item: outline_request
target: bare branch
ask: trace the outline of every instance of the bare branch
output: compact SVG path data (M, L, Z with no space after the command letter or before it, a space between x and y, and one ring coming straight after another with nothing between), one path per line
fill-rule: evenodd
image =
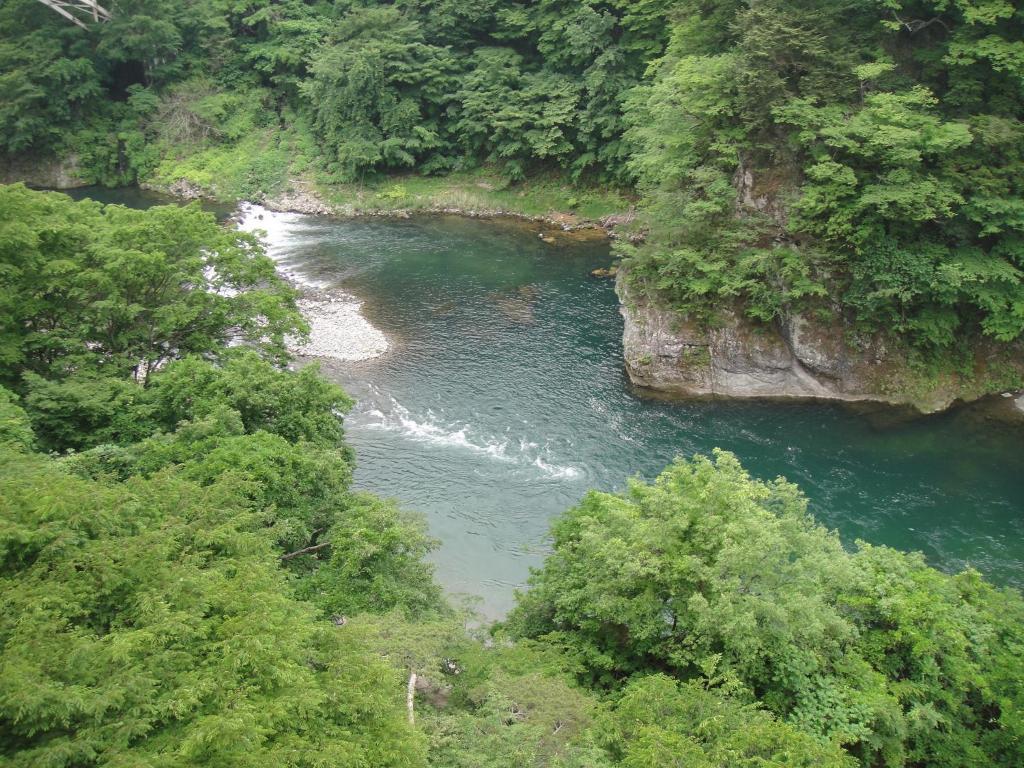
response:
M331 542L325 542L310 546L285 554L281 556L280 560L285 561L302 555L314 553L327 547L331 546Z
M937 16L927 21L916 19L905 21L899 17L894 9L892 14L899 24L905 28L910 34L914 34L936 23L942 26L948 33L950 30L949 26Z
M38 0L43 4L55 11L76 25L84 29L88 28L86 22L90 17L93 22L106 21L110 20L112 14L106 9L93 0ZM86 19L81 18L82 13L86 15ZM77 12L78 16L71 12Z

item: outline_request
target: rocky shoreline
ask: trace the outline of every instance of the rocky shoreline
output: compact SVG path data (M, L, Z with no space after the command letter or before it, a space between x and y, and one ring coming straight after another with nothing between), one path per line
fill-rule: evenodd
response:
M300 180L292 180L290 189L281 193L264 196L256 202L269 211L344 218L379 217L404 219L419 215L450 215L483 219L504 218L535 223L566 232L579 232L589 230L601 231L611 239L617 237L615 228L631 222L635 215L633 211L606 216L600 219L590 219L566 212L554 212L543 215L531 215L513 210L494 208L464 208L441 205L429 205L421 208L367 209L359 208L353 204L332 204L319 195L311 183ZM141 183L141 188L186 200L213 200L206 190L182 178L169 185Z
M992 344L980 343L974 351L973 377L951 372L926 378L915 372L906 352L880 334L850 339L850 330L839 321L826 324L796 315L772 325L756 324L738 312L722 311L721 321L711 328L650 300L646 292L630 284L627 270L620 269L615 282L624 324L623 348L625 368L633 384L652 393L678 398L787 399L877 403L911 408L921 414L935 413L994 394L990 383L1009 370L1024 379L1024 349L1013 354ZM1002 391L1003 411L1024 415L1024 393Z
M301 293L296 305L309 327L308 339L290 338L286 340L289 350L297 356L348 362L364 361L382 356L392 347L392 343L384 333L371 324L362 312L363 301L342 289L323 285L303 278L301 274L286 268L280 261L286 250L289 236L293 230L301 227L300 213L273 211L263 206L242 201L234 218L241 230L250 232L262 231L266 253L277 262L279 275Z

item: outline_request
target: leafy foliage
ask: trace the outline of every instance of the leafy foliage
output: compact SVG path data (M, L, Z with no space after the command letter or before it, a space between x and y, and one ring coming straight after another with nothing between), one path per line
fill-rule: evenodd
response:
M16 396L8 390L0 388L0 449L15 451L29 449L33 447L35 440L28 415L18 404Z
M684 765L706 768L733 766L827 766L838 768L855 764L834 744L824 744L796 728L778 721L762 710L740 703L694 683L682 684L663 674L635 678L625 688L621 696L605 717L600 738L607 750L626 767Z
M326 44L318 50L311 64L312 78L302 86L303 94L313 106L317 130L330 156L330 167L337 170L341 179L350 180L374 168L411 166L440 143L436 123L424 121L423 104L429 94L442 90L446 72L450 67L448 51L426 43L419 23L402 15L397 7L355 8L335 25Z
M697 679L767 708L801 731L844 746L865 765L1009 765L1020 761L1021 631L1024 607L1019 595L992 589L971 570L951 578L925 566L921 557L862 545L852 555L807 516L806 501L795 487L780 480L765 484L750 479L733 455L719 452L714 460L677 461L650 486L635 482L624 497L594 492L554 525L554 550L509 619L509 627L516 635L547 639L577 655L588 679L613 687L628 676L665 671L682 681Z
M127 761L180 765L335 764L413 765L422 759L422 744L406 725L395 692L400 688L393 671L331 625L315 621L311 607L292 599L258 516L229 474L204 489L184 479L167 476L110 487L72 478L46 460L5 456L0 491L4 516L0 546L3 564L0 599L5 609L0 634L4 673L0 678L0 750L12 765L110 764Z
M682 311L709 318L724 299L762 322L834 304L861 329L896 334L923 348L946 348L978 333L1011 342L1024 332L1019 217L1019 159L1003 142L1019 133L1024 103L1012 59L1021 49L1019 16L1005 3L807 3L800 0L773 0L747 5L685 3L665 56L651 64L652 79L631 93L625 116L632 124L626 135L636 147L630 162L647 194L650 244L638 253L623 252L640 280ZM754 269L783 260L790 268Z
M161 206L142 211L84 201L76 203L63 195L38 193L17 185L0 188L0 264L4 276L0 297L0 378L11 382L20 369L56 378L91 373L123 377L129 373L144 383L151 371L177 356L220 348L236 337L250 342L272 357L283 358L285 334L303 329L302 320L293 306L291 290L276 276L273 265L250 235L220 228L212 216L195 207Z

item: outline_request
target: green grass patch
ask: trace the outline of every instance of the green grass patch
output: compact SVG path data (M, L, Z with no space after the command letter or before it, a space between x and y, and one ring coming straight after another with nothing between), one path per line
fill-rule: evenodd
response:
M162 158L153 172L143 180L148 185L168 189L177 183L184 181L200 189L205 196L227 202L243 199L258 201L288 190L290 179L302 177L313 170L311 138L301 129L285 130L264 128L256 130L234 142L212 142L199 145L174 145L165 143L160 146Z
M148 186L170 190L184 182L211 198L223 201L245 199L260 201L288 191L295 181L301 180L305 189L311 179L319 197L337 210L353 214L450 209L468 212L500 212L535 217L566 215L591 222L629 209L632 200L616 189L576 185L557 172L547 172L513 183L491 167L456 172L443 176L424 176L413 172L371 177L359 183L338 183L317 168L317 148L308 132L298 125L286 130L271 128L258 129L236 141L183 145L164 143L159 146L160 159L152 173L142 180Z
M322 179L319 185L320 192L330 204L356 212L412 211L448 208L464 211L499 211L529 216L549 216L555 214L573 214L583 219L594 220L627 210L631 201L617 190L575 186L559 175L547 174L530 178L521 182L510 183L494 170L484 168L471 171L456 172L445 176L423 176L413 173L374 178L358 184L334 184Z

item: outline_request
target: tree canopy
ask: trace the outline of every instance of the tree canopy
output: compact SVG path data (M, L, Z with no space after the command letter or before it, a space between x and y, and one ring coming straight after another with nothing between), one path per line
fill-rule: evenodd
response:
M85 201L73 202L66 195L34 193L19 185L0 187L0 257L4 277L0 295L0 380L10 382L18 371L59 379L107 374L120 378L129 373L140 380L172 358L215 349L234 341L252 342L267 355L283 360L285 334L304 330L303 322L294 305L291 289L276 276L273 262L259 250L254 236L219 226L213 216L196 207L160 206L143 211Z
M181 177L240 196L261 195L307 173L342 183L397 171L437 174L488 164L512 181L555 169L583 183L618 184L638 197L644 246L620 251L638 283L664 303L712 324L725 307L767 324L801 312L832 316L861 332L883 332L922 351L941 354L967 339L1018 340L1024 331L1022 167L1024 39L1020 7L1004 0L881 0L816 3L805 0L606 0L529 2L486 0L174 2L123 0L110 21L80 30L33 0L10 0L0 11L0 155L74 154L86 179L113 185L157 176L169 183ZM188 164L199 152L202 168Z
M399 686L396 671L332 625L316 621L314 608L291 597L286 576L276 563L274 537L266 528L259 508L229 472L205 487L174 474L113 485L75 478L45 458L5 456L0 492L4 512L0 596L5 618L0 626L3 672L0 676L0 748L11 765L295 765L413 765L422 760L423 742L408 728L397 697L388 693Z
M712 316L723 301L762 321L810 311L837 313L859 329L883 329L924 348L942 348L979 334L1010 342L1024 332L1019 155L1023 103L1020 78L1006 58L1022 52L1020 10L1007 3L807 3L796 0L768 0L751 4L713 3L715 13L705 14L707 4L684 2L665 55L651 63L652 76L627 97L627 136L637 148L629 162L648 198L652 236L648 248L626 253L637 274L680 310Z
M634 483L624 496L593 492L553 525L554 549L507 622L514 635L555 642L577 657L584 678L611 689L636 676L666 673L683 682L699 681L747 702L757 702L804 733L843 746L864 765L1014 765L1021 761L1021 634L1024 606L1019 594L995 590L971 570L949 577L926 566L922 557L860 543L854 552L846 552L836 536L815 523L798 488L782 480L766 483L750 478L733 455L721 451L712 459L677 460L652 484Z

